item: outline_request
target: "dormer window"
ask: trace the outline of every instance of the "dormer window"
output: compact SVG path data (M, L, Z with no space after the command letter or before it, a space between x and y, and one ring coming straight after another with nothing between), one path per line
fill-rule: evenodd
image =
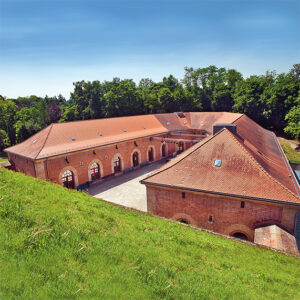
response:
M70 140L75 141L75 138L73 137L70 138L72 139Z
M102 136L102 133L100 132L97 134L100 136Z
M127 130L125 129L123 129L123 132L127 132Z

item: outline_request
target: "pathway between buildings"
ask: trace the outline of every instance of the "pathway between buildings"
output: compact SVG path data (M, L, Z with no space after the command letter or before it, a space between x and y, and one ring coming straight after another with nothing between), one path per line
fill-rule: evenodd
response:
M115 177L113 177L104 181L95 183L90 186L88 190L89 194L97 198L100 198L107 201L143 211L147 211L146 191L146 187L138 182L152 172L159 168L166 163L165 160L163 160L135 170L127 174L123 174Z

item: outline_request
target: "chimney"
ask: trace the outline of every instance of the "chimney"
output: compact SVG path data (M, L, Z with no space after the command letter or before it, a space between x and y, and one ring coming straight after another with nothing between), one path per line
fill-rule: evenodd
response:
M236 135L237 135L237 129L236 124L226 123L218 123L213 126L213 135L214 135L220 131L224 128L228 129L231 132Z

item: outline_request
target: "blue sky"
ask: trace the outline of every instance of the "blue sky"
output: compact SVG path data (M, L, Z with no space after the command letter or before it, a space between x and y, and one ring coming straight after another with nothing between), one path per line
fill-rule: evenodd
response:
M287 72L294 63L300 63L300 1L284 0L209 0L205 1L149 0L124 1L112 0L0 0L0 94L9 97L27 96L33 94L41 96L63 94L66 98L73 89L72 82L80 80L110 80L114 77L131 78L137 82L142 78L148 77L158 81L171 74L180 79L184 77L184 67L204 67L213 64L219 67L235 68L246 76L253 74L264 74L266 70L275 70L279 72Z

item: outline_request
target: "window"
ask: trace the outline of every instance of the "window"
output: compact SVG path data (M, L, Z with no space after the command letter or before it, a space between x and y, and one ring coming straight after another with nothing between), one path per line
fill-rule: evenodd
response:
M90 172L92 181L99 179L100 179L100 172L99 163L98 165L95 161L90 168Z
M177 153L178 154L182 153L184 150L184 143L183 142L179 142L178 144L178 148Z
M149 148L148 153L149 161L153 161L154 159L154 153L152 152L154 152L152 147L150 147L150 150Z
M69 170L68 170L64 172L62 176L62 181L64 186L68 188L74 188L74 179L73 172Z
M186 198L186 196L185 192L182 192L182 198Z
M132 163L134 167L138 166L139 164L139 156L138 152L134 152L132 156Z
M162 147L162 157L165 157L166 155L166 144L163 144Z
M237 232L232 235L233 237L247 241L248 241L248 237L243 233L239 232Z
M208 219L209 222L213 222L213 217L211 216L209 216L209 221Z
M114 160L113 162L114 166L114 172L116 173L121 172L121 159L118 155Z
M214 162L214 166L217 167L221 167L222 163L222 160L215 160Z
M183 224L187 224L188 226L189 222L187 220L183 219L182 218L179 222Z
M241 208L244 208L245 206L245 202L243 201L241 201Z

